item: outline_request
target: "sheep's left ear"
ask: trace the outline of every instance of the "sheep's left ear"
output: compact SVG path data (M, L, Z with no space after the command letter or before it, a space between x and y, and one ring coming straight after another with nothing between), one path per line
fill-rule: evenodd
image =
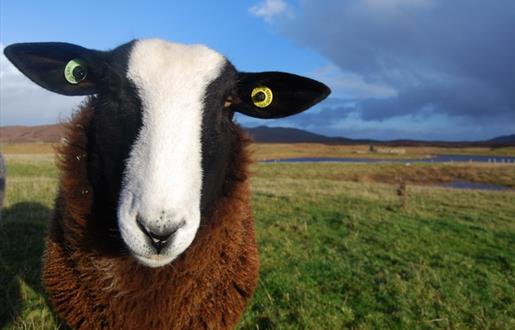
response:
M235 111L253 117L267 119L285 117L299 113L309 108L327 97L330 93L330 89L324 84L315 80L288 73L278 72L264 72L260 73L239 73L237 96L238 98L231 107Z

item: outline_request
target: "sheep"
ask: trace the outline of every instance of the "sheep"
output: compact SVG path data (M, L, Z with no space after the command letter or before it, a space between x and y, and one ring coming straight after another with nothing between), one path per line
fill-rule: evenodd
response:
M49 227L43 259L43 282L55 311L60 318L73 328L152 329L226 329L236 325L257 284L258 274L258 257L248 182L250 158L247 148L250 139L233 119L235 112L258 118L280 118L301 112L327 97L331 90L323 83L293 74L278 72L247 73L238 71L225 57L203 45L181 45L157 39L134 40L109 51L98 51L67 43L24 43L9 45L4 52L8 59L24 74L41 87L65 95L88 95L66 126L66 143L59 147L57 154L60 176L54 216Z
M0 151L0 211L2 210L4 197L5 192L6 174L6 169L3 155ZM1 219L1 211L0 213L0 221Z

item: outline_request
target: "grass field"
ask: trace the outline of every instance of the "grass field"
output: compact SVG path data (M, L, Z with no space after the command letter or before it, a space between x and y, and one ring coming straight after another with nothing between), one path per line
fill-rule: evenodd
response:
M512 156L515 156L515 147L492 148L480 147L456 148L430 147L376 147L376 152L369 152L369 145L331 145L307 143L289 144L273 143L275 144L257 143L252 146L254 154L254 158L258 160L263 160L285 158L316 157L366 158L403 159L424 158L439 154L456 155Z
M255 164L253 168L253 199L261 261L260 281L255 295L241 322L240 329L381 329L388 328L515 329L515 190L498 192L453 190L421 185L462 179L477 182L495 183L515 187L515 165L413 165L408 167L402 164ZM57 177L52 155L40 151L40 146L4 150L8 168L6 201L0 222L0 329L53 329L60 326L47 303L40 279L40 262L46 225L51 217ZM398 196L399 181L408 184L403 198ZM27 148L37 149L35 153L27 154Z

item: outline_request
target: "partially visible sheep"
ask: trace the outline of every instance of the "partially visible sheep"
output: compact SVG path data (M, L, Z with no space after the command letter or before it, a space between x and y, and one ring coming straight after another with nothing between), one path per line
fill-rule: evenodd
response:
M6 176L6 168L4 160L3 155L4 154L0 153L0 212L3 206L3 202L5 194ZM1 218L1 212L0 214L0 220Z
M280 72L240 73L222 56L203 46L185 46L157 40L143 40L128 43L108 52L96 51L65 43L35 43L10 45L5 51L7 57L26 75L44 88L66 95L91 95L68 125L67 142L59 151L60 185L44 258L43 279L57 313L73 328L165 329L231 328L236 324L257 283L258 259L247 177L249 161L246 147L250 140L232 120L234 111L260 118L276 118L291 115L304 110L326 97L330 91L325 85L310 79Z

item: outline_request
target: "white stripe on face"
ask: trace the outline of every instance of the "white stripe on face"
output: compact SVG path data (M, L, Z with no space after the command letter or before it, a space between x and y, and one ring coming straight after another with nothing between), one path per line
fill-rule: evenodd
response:
M155 39L135 42L130 54L127 77L135 84L142 102L142 126L138 136L134 143L127 163L121 190L118 211L118 221L122 237L134 255L144 264L155 267L164 265L172 260L189 246L194 238L200 222L200 198L202 183L201 152L201 138L203 102L207 86L219 75L226 61L224 57L212 50L200 45L189 46L174 44ZM137 214L145 225L160 231L185 223L174 236L170 244L157 256L148 239L136 223Z

